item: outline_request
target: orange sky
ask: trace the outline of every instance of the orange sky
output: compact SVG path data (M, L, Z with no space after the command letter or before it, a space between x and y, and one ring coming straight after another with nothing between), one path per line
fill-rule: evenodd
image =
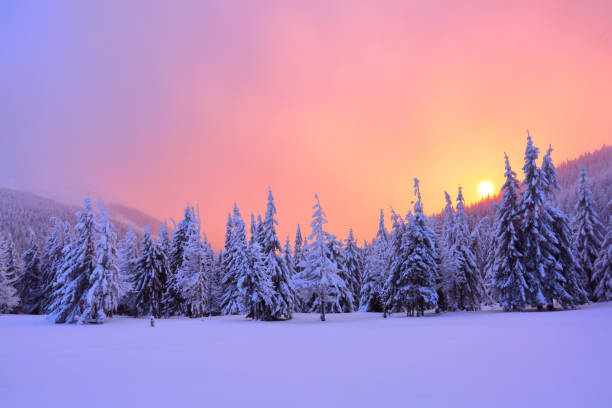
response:
M1 91L9 97L0 102L0 138L6 138L0 157L0 185L73 200L87 193L133 206L160 218L179 217L186 203L199 203L205 229L217 248L222 244L226 215L235 200L246 219L251 211L265 212L267 186L272 187L278 207L281 239L293 232L298 221L307 232L315 191L328 215L330 231L344 238L351 225L359 240L371 238L376 232L379 207L388 212L389 205L404 214L412 199L412 177L420 178L425 209L429 214L442 208L444 189L454 197L460 184L468 202L477 200L477 182L490 179L498 189L503 178L503 152L507 151L519 175L527 128L541 150L552 144L556 163L611 142L612 46L612 2L381 1L237 2L184 1L172 6L163 1L107 2L96 4L31 5L7 2L0 7L5 22L0 25Z

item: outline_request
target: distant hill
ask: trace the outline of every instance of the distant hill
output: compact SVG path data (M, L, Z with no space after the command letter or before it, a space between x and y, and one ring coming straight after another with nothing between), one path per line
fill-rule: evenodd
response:
M32 228L36 234L41 244L49 229L51 217L56 217L65 221L69 221L73 226L76 222L75 212L80 211L82 207L62 203L30 193L10 189L0 188L0 236L5 237L10 233L15 243L17 250L21 253L26 247L28 240L28 229ZM148 226L156 236L159 221L153 217L134 209L118 204L102 204L108 211L120 239L132 224L137 235L141 236L143 227Z
M593 152L583 154L577 158L560 163L555 163L558 174L558 180L562 190L557 192L558 204L567 215L573 216L577 199L577 189L580 165L584 164L590 180L589 184L593 194L594 204L602 222L607 225L609 221L609 209L607 205L612 198L612 146L605 146ZM499 203L501 197L499 193L494 197L486 199L466 207L466 213L472 227L484 216L495 217L495 204ZM513 168L520 180L522 176L522 162L514 164ZM438 221L443 219L443 214L437 214L433 217Z

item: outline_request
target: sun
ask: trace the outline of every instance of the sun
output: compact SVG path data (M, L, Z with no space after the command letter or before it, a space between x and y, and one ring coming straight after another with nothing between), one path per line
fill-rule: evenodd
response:
M481 181L478 185L478 189L479 197L482 198L486 198L493 195L494 190L494 186L492 182L488 181Z

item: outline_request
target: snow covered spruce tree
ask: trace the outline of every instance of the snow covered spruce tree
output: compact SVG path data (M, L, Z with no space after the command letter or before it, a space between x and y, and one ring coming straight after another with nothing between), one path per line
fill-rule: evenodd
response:
M255 320L272 320L274 307L274 291L273 284L267 271L262 248L256 238L249 243L248 250L248 263L245 268L240 268L238 275L237 287L240 293L241 312L245 314L247 318L251 318ZM241 234L240 229L237 234Z
M326 232L326 240L328 243L330 260L335 264L340 279L345 282L345 284L348 290L345 292L340 292L337 301L329 305L329 312L335 313L339 313L343 312L348 313L353 312L355 303L355 301L352 288L356 285L353 278L349 273L345 266L342 243L332 234Z
M610 218L608 224L608 229L602 244L600 252L594 266L593 281L595 283L595 287L593 297L595 301L608 301L612 300L612 200L608 204Z
M525 188L522 194L519 210L522 216L521 232L523 259L525 270L524 276L528 290L526 294L528 304L540 308L547 303L542 291L541 279L545 274L545 270L549 262L554 259L550 253L550 244L548 240L552 235L549 224L541 220L544 193L541 188L540 173L536 163L539 152L538 148L533 145L532 139L528 132L523 169L524 177L522 184Z
M469 246L469 232L464 210L464 199L462 193L461 187L459 187L457 199L456 211L451 229L448 233L450 234L449 240L452 244L450 251L453 261L451 267L449 289L447 293L447 305L452 310L479 310L483 296L484 290L476 264L475 258Z
M88 316L84 313L90 303L98 301L87 296L90 286L90 278L97 264L96 249L96 236L97 230L95 218L91 205L91 200L87 197L84 201L84 211L77 212L77 224L75 228L76 238L64 250L63 263L58 271L53 287L53 301L50 307L49 319L57 323L88 323Z
M118 309L120 313L132 314L136 314L135 299L135 294L133 285L136 280L136 264L138 257L136 238L131 225L118 245L118 258L117 263L119 275L119 302Z
M13 282L17 285L20 279L22 274L19 263L19 258L15 248L14 242L11 233L2 242L0 241L0 261L2 261L6 276L9 282Z
M23 253L22 258L23 262L22 275L18 283L17 287L21 301L21 312L28 314L37 314L41 313L42 309L43 292L44 288L40 266L39 252L36 235L31 228L29 231L29 240L28 249Z
M289 319L292 317L292 313L296 310L297 300L297 295L292 280L287 263L282 255L282 248L276 232L276 226L278 223L275 217L277 213L271 189L268 193L267 211L262 226L262 230L260 238L261 248L265 271L272 283L271 299L273 307L270 316L265 317L272 319L278 319L282 318Z
M218 315L220 312L220 301L222 293L221 282L221 271L222 269L218 262L214 252L207 238L206 234L204 234L202 245L202 266L207 283L207 311L208 315Z
M361 266L359 260L359 249L353 234L352 228L350 228L348 236L345 240L343 256L344 269L345 269L349 278L347 283L352 291L354 301L353 310L355 310L359 307L359 303L362 280L362 275Z
M184 219L180 221L173 232L170 252L166 254L168 261L168 278L167 283L163 297L163 314L166 316L183 315L187 315L187 308L185 300L181 296L181 291L179 285L177 274L181 267L184 259L183 254L189 238L189 230L195 221L195 212L193 207L187 206L184 212Z
M313 214L311 224L312 231L305 249L305 259L302 264L303 270L296 275L296 281L303 298L309 306L312 312L320 312L322 321L325 321L325 314L328 309L342 310L339 299L352 296L345 282L340 278L337 266L329 249L328 236L324 230L324 226L327 222L325 214L320 203L318 195L314 195L316 201L313 207Z
M226 233L226 242L224 256L224 275L222 280L223 292L221 300L221 313L225 315L239 314L241 311L241 292L238 287L238 282L241 275L244 275L249 267L249 257L246 239L246 235L244 222L241 217L240 212L236 204L234 203L233 216L228 216L228 221Z
M189 317L202 317L210 314L209 301L209 292L207 272L204 268L203 249L200 236L200 226L198 222L194 222L189 226L187 243L183 251L183 260L180 268L176 275L176 280L182 300L184 298L187 305L187 312Z
M83 311L82 319L86 322L97 323L103 323L106 317L111 317L117 310L119 298L119 273L117 263L116 234L113 230L112 224L109 219L107 210L100 208L97 223L98 231L96 243L96 265L89 277L89 286L86 296L86 305Z
M383 304L382 295L388 262L387 255L389 237L384 224L384 214L381 208L380 214L379 229L372 245L371 250L366 256L363 278L363 284L360 291L359 304L359 311L366 312L383 312Z
M444 311L454 308L451 304L450 296L454 287L456 263L453 251L454 244L455 212L450 195L446 191L444 192L445 200L444 217L438 237L438 249L439 265L437 286L438 300L438 310Z
M584 288L592 295L597 284L593 278L595 263L600 251L604 228L593 205L592 193L588 186L588 179L585 167L581 166L580 171L579 182L577 190L578 199L576 204L575 217L573 221L573 243L574 251L577 261L580 279Z
M42 296L40 308L40 312L47 312L52 300L53 286L56 279L57 272L63 263L63 249L69 242L70 225L53 216L51 219L52 225L46 237L41 258L41 270L42 276L41 280L42 286Z
M385 306L384 317L390 312L398 310L406 310L407 315L422 316L427 308L436 308L438 297L436 290L436 254L433 231L429 225L428 219L424 216L419 186L419 180L414 178L414 192L417 199L414 205L414 213L410 214L408 223L401 228L402 232L399 236L392 240L393 250L393 260L390 274L385 283Z
M288 269L289 275L292 279L295 274L295 268L290 242L290 238L291 237L287 236L285 242L285 244L283 250L283 256ZM297 301L297 293L296 295L296 303Z
M573 308L578 304L587 303L588 297L578 280L576 270L576 262L572 252L571 243L571 231L569 219L555 204L556 200L555 192L561 188L557 180L557 173L551 158L552 149L550 146L543 158L540 174L540 182L545 200L542 207L541 224L549 224L552 235L548 237L550 252L554 259L547 263L544 276L541 277L542 289L548 308L552 310L556 300L564 309Z
M479 275L479 278L483 285L483 303L489 305L492 303L491 290L491 285L489 269L492 261L494 248L493 230L492 219L488 216L484 216L479 220L471 234L470 239L470 247L475 257L476 264Z
M135 276L134 287L136 311L138 316L152 316L156 318L161 317L162 311L162 300L167 279L168 273L166 256L152 238L149 229L145 227L142 240L142 253L135 263Z
M505 176L506 180L502 188L502 196L500 205L497 210L495 222L495 238L496 242L491 269L492 281L492 292L494 297L506 311L523 311L528 301L529 288L525 277L526 271L523 264L522 243L520 226L521 222L518 203L518 193L520 189L516 174L511 168L507 154L505 156Z
M0 250L0 313L5 313L9 312L19 304L19 296L15 287L15 279L10 279L7 273L3 257L4 253ZM1 237L0 238L0 244L4 244Z

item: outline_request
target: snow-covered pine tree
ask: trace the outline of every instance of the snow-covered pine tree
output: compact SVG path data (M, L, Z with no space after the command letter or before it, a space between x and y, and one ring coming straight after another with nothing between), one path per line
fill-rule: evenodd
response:
M159 223L158 234L158 241L157 243L161 250L165 253L168 259L170 252L171 254L172 246L168 226L166 221Z
M455 225L455 212L450 195L446 191L444 192L445 200L444 216L438 241L439 253L439 267L437 287L438 298L438 308L443 311L448 310L455 310L456 306L453 295L456 271L457 267L456 260L453 252L453 248L455 243L454 233Z
M4 252L0 250L0 313L5 313L9 312L19 304L19 297L16 289L14 285L16 280L9 278L5 267ZM0 246L5 244L0 236Z
M209 305L209 283L207 277L207 272L204 268L203 249L200 236L201 235L199 223L195 222L190 225L188 232L188 240L183 252L183 261L177 275L177 281L181 296L185 301L188 307L187 313L191 317L202 317L210 314Z
M164 289L168 274L166 256L158 245L153 241L149 229L145 227L142 240L142 253L135 263L135 278L134 285L136 312L138 316L152 316L156 318L161 317L162 311L162 298L164 293Z
M286 238L285 245L283 249L283 256L288 269L290 279L292 279L295 274L295 267L290 243L290 239L289 234Z
M577 190L578 200L576 204L575 217L573 223L573 245L578 267L580 279L584 288L592 295L597 283L593 280L594 266L600 251L604 228L593 205L592 193L588 185L588 179L585 166L581 166L580 171L579 182Z
M497 210L495 222L495 236L496 244L491 267L492 283L492 292L494 297L506 311L523 311L528 301L529 288L525 276L526 272L523 262L521 231L520 229L521 221L519 210L518 195L520 189L516 174L511 168L507 154L505 157L505 182L501 189L502 193L501 203Z
M453 244L450 251L454 259L451 289L448 293L448 300L449 306L453 309L474 311L479 310L483 296L484 288L477 267L474 255L469 247L469 234L466 216L464 210L464 200L461 187L459 187L454 224L450 233Z
M302 299L306 299L311 311L321 313L321 321L325 321L325 312L329 309L342 310L338 300L346 293L350 296L350 292L344 280L340 278L338 269L329 250L328 235L324 230L324 226L327 222L325 214L320 203L318 195L314 195L316 201L313 207L313 214L311 224L312 231L305 249L305 260L302 264L303 270L296 277L297 286L302 294Z
M608 301L612 300L612 199L608 204L610 219L609 219L607 232L603 241L600 252L594 266L593 280L595 284L594 296L592 297L597 301Z
M118 311L121 313L132 314L136 314L135 300L136 298L133 286L136 279L136 263L138 259L137 243L136 242L137 238L131 225L118 245L118 258L117 263L119 275L119 300Z
M359 311L366 312L383 312L383 300L382 296L388 262L387 256L389 236L384 224L384 214L381 208L380 216L379 229L370 250L366 255L363 277L363 284L360 291Z
M424 315L424 311L428 308L436 308L438 297L436 290L436 253L434 239L434 234L423 211L418 179L414 178L414 192L417 199L414 205L414 213L409 214L409 221L403 228L403 233L400 239L395 239L394 248L394 259L391 272L385 284L385 317L388 312L404 309L408 315Z
M207 284L207 293L206 297L207 313L209 315L215 315L220 313L221 283L220 267L219 266L214 252L207 238L206 234L204 234L202 245L202 267Z
M86 295L86 304L81 317L81 322L103 323L106 317L111 317L117 310L119 298L119 273L117 263L116 234L108 217L108 211L101 208L99 203L99 216L97 222L96 256L97 260L96 265L89 277L89 286Z
M66 235L66 229L69 233L69 224L62 221L56 217L52 217L51 220L52 225L46 237L41 258L42 288L42 297L41 301L40 312L48 312L48 308L52 300L53 288L53 284L55 281L57 272L63 263L62 252L69 239Z
M22 254L23 265L21 278L18 283L17 287L21 301L21 312L28 314L37 314L41 313L41 306L44 287L42 280L42 276L40 268L40 260L37 239L34 232L31 228L29 231L29 240L28 249Z
M0 243L4 244L0 248L0 260L3 260L3 264L5 271L6 276L9 281L14 282L17 286L22 274L19 263L19 259L14 243L11 233L3 240L5 241Z
M228 219L228 225L231 225L231 230L226 234L225 269L224 275L222 281L223 289L223 293L221 301L221 312L225 315L239 314L241 311L241 292L238 287L238 283L239 277L247 273L249 266L249 258L244 221L242 219L238 207L234 203L233 216L230 222ZM229 243L226 242L229 237Z
M557 173L551 158L552 147L549 146L547 152L543 158L540 175L541 188L544 194L545 200L542 207L542 214L539 222L544 226L549 226L546 230L548 234L547 248L552 256L551 261L547 263L544 276L541 277L542 291L549 309L553 309L555 300L564 308L574 308L576 304L581 304L587 302L588 296L577 279L576 262L572 252L571 243L571 232L569 218L555 205L556 199L555 191L561 188L557 180Z
M295 239L294 244L293 260L296 274L302 271L302 265L305 260L303 249L304 244L303 239L299 223L297 226Z
M524 177L522 184L525 188L522 193L519 212L522 216L522 223L520 227L522 242L523 264L525 268L524 278L527 284L527 303L540 309L546 302L542 289L541 280L545 273L547 263L551 261L551 256L547 249L549 244L547 240L551 234L547 231L548 225L541 224L541 218L544 194L541 189L540 172L536 163L539 153L539 149L533 145L532 139L528 132L523 169Z
M491 289L491 284L489 270L493 256L493 230L490 216L484 216L478 220L470 237L470 248L474 254L480 281L483 282L483 302L488 305L492 304Z
M177 274L181 267L184 258L183 253L189 238L189 230L191 226L196 220L194 208L190 206L186 206L184 213L184 219L177 224L172 236L170 252L167 256L168 268L169 274L163 298L163 314L167 316L182 315L187 315L187 306L185 301L181 296L181 292L177 278Z
M275 217L277 213L271 189L268 193L267 209L263 223L260 237L261 249L265 270L269 278L272 283L271 302L273 306L269 318L274 319L284 318L289 319L292 317L292 313L296 310L297 296L288 267L282 254L282 248L276 232L276 226L278 223Z
M352 292L353 298L354 299L353 310L357 310L359 306L360 295L362 280L362 272L359 260L359 249L353 234L352 228L350 228L348 236L345 241L343 257L344 265L344 269L347 273L349 279L347 283Z
M275 307L274 302L275 295L272 280L271 282L269 271L266 270L266 264L264 261L262 248L257 240L253 240L248 247L248 266L240 269L238 276L237 287L240 293L241 312L245 314L247 318L251 318L255 320L271 320L275 318L273 312Z
M344 281L347 289L346 291L339 292L337 302L330 304L329 312L336 313L340 313L342 312L349 313L354 311L355 300L353 294L353 288L355 285L353 278L346 269L343 254L343 247L342 242L337 239L335 235L326 232L330 259L336 266L339 278Z
M76 238L65 247L63 254L63 263L58 272L53 287L53 301L50 307L49 319L57 323L88 323L84 314L88 304L87 293L89 289L89 279L97 264L96 249L96 236L97 230L95 218L91 205L91 200L87 197L84 201L84 210L76 213L78 222L75 228Z

